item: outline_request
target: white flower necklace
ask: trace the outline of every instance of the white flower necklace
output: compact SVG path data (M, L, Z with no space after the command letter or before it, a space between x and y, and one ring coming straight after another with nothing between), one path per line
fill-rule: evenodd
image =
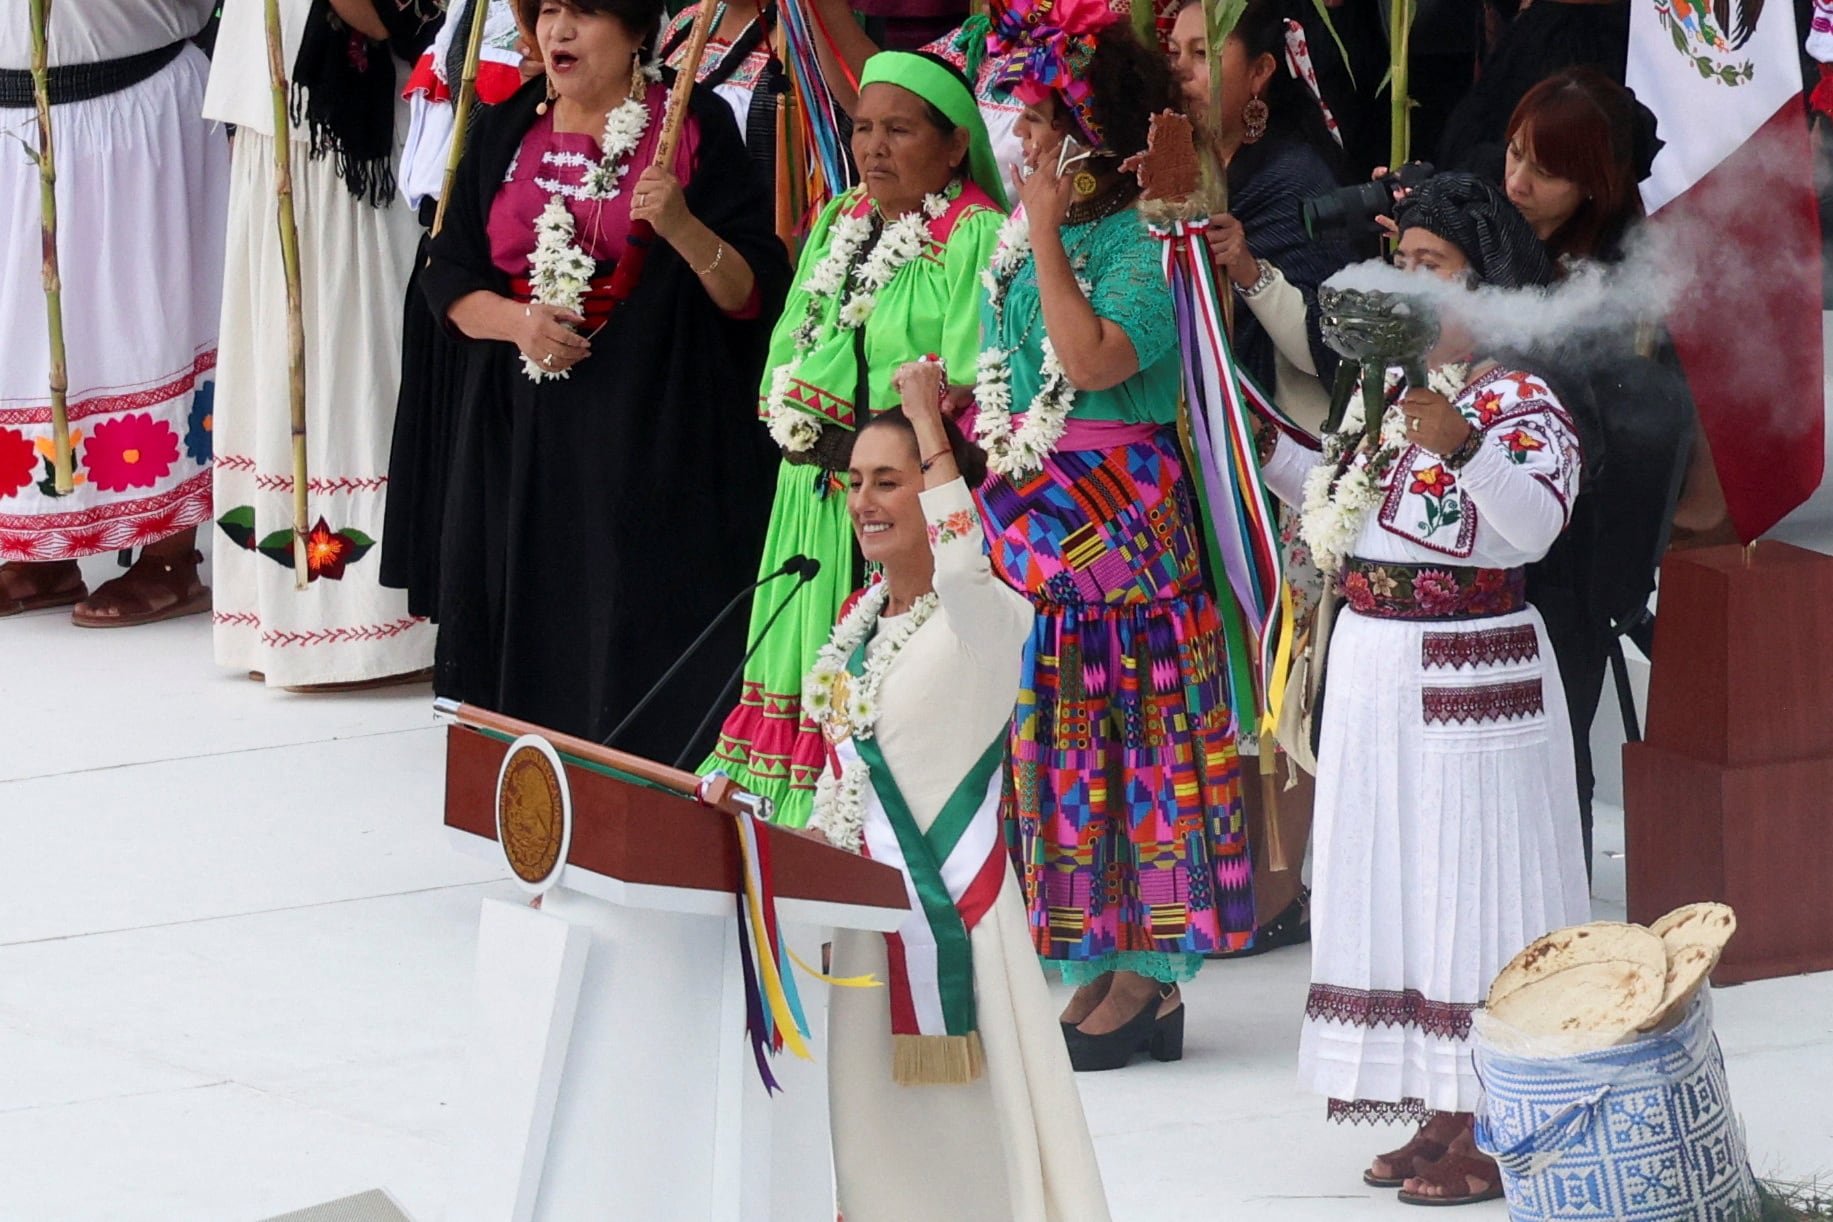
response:
M879 695L884 679L898 655L941 605L934 592L919 596L902 619L875 648L868 649L862 675L854 677L847 665L877 625L890 595L889 583L881 581L866 591L833 631L804 680L803 708L811 719L822 725L830 745L852 738L872 738L881 711ZM823 768L816 786L811 824L837 846L858 851L871 777L868 765L856 755L836 777L833 768Z
M1396 402L1385 409L1376 449L1363 462L1355 451L1366 450L1365 431L1366 414L1360 393L1355 393L1340 430L1323 437L1322 457L1306 476L1299 529L1319 569L1328 576L1339 572L1359 537L1367 514L1382 500L1387 475L1407 445L1405 413ZM1428 387L1454 403L1468 384L1470 364L1456 362L1428 372ZM1391 391L1400 381L1399 371L1389 370L1384 380L1384 391Z
M530 261L531 301L578 314L581 310L597 263L574 239L577 225L562 193L554 193L535 222L536 245ZM646 135L651 115L638 90L608 113L600 140L601 159L587 168L578 192L581 199L601 203L617 197L630 167L630 158ZM570 370L552 370L522 354L523 373L534 382L568 378ZM660 70L649 63L641 68L642 81L660 81Z
M907 213L886 224L877 243L863 260L859 253L870 240L873 226L867 216L838 215L831 226L828 251L809 273L801 286L807 295L803 317L793 333L794 353L789 361L775 368L766 401L766 419L772 439L786 452L799 453L810 449L821 436L821 419L793 405L788 398L805 355L815 347L828 302L843 298L835 320L840 331L854 331L864 326L876 309L879 294L903 267L921 257L929 243L929 224L945 215L958 187L945 194L925 194L919 211Z
M1064 435L1077 393L1068 378L1047 335L1041 342L1040 388L1026 409L1024 423L1014 430L1012 407L1012 359L1023 345L1023 334L1017 343L1005 348L995 346L982 351L977 361L975 389L977 437L987 451L990 470L1009 479L1021 478L1040 469ZM1028 221L1018 212L1004 221L989 266L981 274L994 317L993 336L1002 335L1006 294L1031 252ZM1079 275L1087 256L1079 254L1072 263L1077 273L1077 283L1086 298L1092 287Z

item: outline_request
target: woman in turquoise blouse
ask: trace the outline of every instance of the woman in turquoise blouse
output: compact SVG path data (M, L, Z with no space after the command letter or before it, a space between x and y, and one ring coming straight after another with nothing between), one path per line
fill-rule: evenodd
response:
M1096 0L1020 2L1000 18L994 33L1028 74L1016 83L1029 175L1018 188L1023 210L1004 226L990 271L976 384L976 431L995 473L978 493L994 565L1037 609L1011 735L1009 800L1036 950L1079 990L1061 1018L1077 1069L1118 1068L1142 1050L1163 1061L1181 1056L1183 1010L1176 983L1195 974L1206 953L1243 946L1254 920L1222 624L1201 572L1196 501L1176 435L1181 363L1159 245L1134 209L1139 187L1118 163L1145 146L1149 115L1173 105L1170 71Z

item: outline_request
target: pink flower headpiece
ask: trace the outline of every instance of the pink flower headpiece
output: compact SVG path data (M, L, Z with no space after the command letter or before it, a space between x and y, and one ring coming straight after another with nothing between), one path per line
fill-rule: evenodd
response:
M1025 105L1034 105L1053 93L1069 108L1093 152L1110 153L1092 109L1092 93L1085 77L1095 49L1095 35L1121 19L1105 0L1017 0L999 11L992 23L987 42L988 54L998 65L992 85L1009 91Z

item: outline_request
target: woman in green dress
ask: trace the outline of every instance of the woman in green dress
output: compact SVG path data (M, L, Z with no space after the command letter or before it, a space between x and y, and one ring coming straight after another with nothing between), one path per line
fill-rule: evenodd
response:
M746 672L738 706L728 715L708 768L722 769L745 787L775 801L778 822L801 827L811 811L814 783L825 757L823 738L801 709L801 683L850 592L858 587L856 550L845 508L845 479L854 431L874 413L898 406L890 380L901 364L928 355L938 356L965 381L978 353L980 275L993 250L1003 218L1004 194L973 92L957 70L923 53L882 52L866 62L851 144L863 183L831 202L816 222L801 255L792 291L773 335L760 396L761 412L783 454L760 576L776 572L798 553L820 561L820 573L775 622ZM760 590L753 605L750 641L756 643L786 592L773 584Z

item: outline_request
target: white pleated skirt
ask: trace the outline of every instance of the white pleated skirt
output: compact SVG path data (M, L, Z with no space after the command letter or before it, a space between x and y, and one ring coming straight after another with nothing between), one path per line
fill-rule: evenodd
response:
M1470 1055L1470 1020L1496 974L1524 945L1552 929L1590 919L1564 693L1539 613L1530 608L1516 614L1448 623L1373 619L1345 609L1330 643L1313 836L1312 979L1300 1047L1300 1082L1330 1099L1332 1116L1348 1119L1417 1119L1432 1111L1472 1111L1479 1089Z
M293 527L293 478L285 282L276 221L272 139L245 128L236 137L232 166L216 411L215 514L218 526L214 579L215 658L223 667L264 673L270 686L358 681L417 671L431 664L434 628L408 613L405 593L378 584L390 444L399 381L404 293L420 233L404 199L380 210L350 196L329 159L313 161L303 140L292 140L291 163L300 246L306 361L309 513L314 561L308 589L297 590L285 536Z
M210 519L211 380L215 366L230 153L222 128L199 118L209 63L195 47L189 47L147 80L111 95L53 108L60 268L75 489L56 497L49 482L52 441L48 326L41 274L41 203L39 175L25 148L37 149L35 114L30 108L0 109L0 338L0 561L55 561L148 544Z

